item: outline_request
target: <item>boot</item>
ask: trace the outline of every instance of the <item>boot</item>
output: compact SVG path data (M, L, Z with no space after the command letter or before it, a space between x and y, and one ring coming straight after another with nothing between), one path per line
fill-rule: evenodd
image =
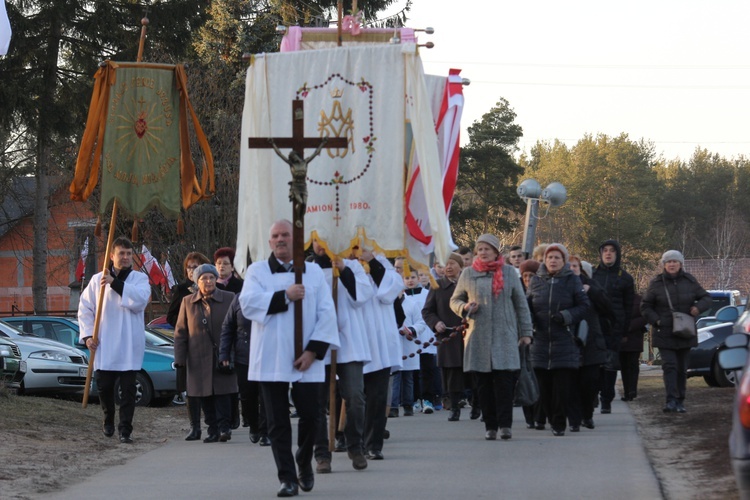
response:
M186 441L191 441L200 440L201 436L201 423L200 425L201 409L200 400L195 397L188 397L186 401L186 405L188 412L190 422L191 430L189 434L185 438Z

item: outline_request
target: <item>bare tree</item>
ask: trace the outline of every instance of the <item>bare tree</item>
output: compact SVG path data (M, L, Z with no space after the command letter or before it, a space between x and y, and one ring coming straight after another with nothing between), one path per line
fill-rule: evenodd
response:
M695 240L712 258L716 264L717 273L713 288L722 289L733 288L733 277L738 255L742 255L746 248L748 239L748 228L742 217L733 208L727 207L724 212L716 217L712 226L709 243L712 248L707 248L701 241Z

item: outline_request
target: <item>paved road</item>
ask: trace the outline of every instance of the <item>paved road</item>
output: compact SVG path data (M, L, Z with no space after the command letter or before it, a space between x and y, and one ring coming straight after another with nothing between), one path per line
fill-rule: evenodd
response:
M314 491L299 496L332 499L407 498L432 499L455 498L550 499L662 499L658 482L643 450L633 417L625 403L615 400L611 415L595 415L596 429L554 437L551 431L526 430L521 410L516 408L513 440L507 441L485 441L483 422L468 420L468 410L464 410L460 422L447 422L447 411L388 420L391 436L384 448L385 461L370 461L367 471L355 471L344 453L334 453L333 474L317 475ZM250 443L244 429L238 429L229 443L184 442L181 435L172 436L167 444L119 466L109 468L66 490L42 497L48 499L93 499L172 498L199 499L274 498L278 485L271 450Z

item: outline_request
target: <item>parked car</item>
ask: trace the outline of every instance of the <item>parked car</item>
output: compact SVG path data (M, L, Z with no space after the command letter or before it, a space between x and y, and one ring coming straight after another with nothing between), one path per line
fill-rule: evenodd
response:
M707 290L712 299L712 304L710 308L703 312L701 316L713 316L721 309L726 306L732 306L739 307L741 312L744 310L745 306L742 301L741 295L738 290Z
M725 306L716 313L716 319L718 323L698 329L698 345L691 349L688 365L687 377L702 376L708 385L714 387L727 387L735 385L736 381L734 372L722 369L718 363L718 354L724 347L725 339L734 333L735 321L739 316L737 308L733 306Z
M0 379L8 389L18 390L25 375L27 368L26 362L22 360L20 348L15 343L8 339L0 337Z
M750 357L748 357L748 344L750 337L747 332L734 334L726 339L726 348L721 351L718 358L719 365L724 370L736 372L740 382L736 387L735 403L732 407L732 426L729 438L729 447L730 457L735 478L741 499L750 499Z
M27 371L20 385L19 393L24 394L54 393L63 394L80 393L84 388L88 363L88 358L79 350L56 341L23 332L10 324L0 321L0 337L8 338L20 348L22 360L26 362Z
M148 327L161 333L173 339L174 337L174 326L167 322L166 316L161 316L156 318L147 324Z
M137 393L136 398L136 405L141 406L170 402L176 396L176 371L174 365L174 344L173 339L146 328L146 348L142 370L136 376ZM2 319L17 326L26 332L32 333L49 338L59 340L88 354L88 350L84 344L79 341L79 327L77 319L73 318L44 316L28 316L24 317L11 317ZM116 399L119 404L120 387L118 381L116 391Z

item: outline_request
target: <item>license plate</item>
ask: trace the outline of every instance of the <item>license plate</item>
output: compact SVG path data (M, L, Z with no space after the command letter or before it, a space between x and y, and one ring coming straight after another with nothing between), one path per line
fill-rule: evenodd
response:
M87 375L88 367L82 367L80 368L79 369L79 376L82 377L86 377Z
M25 373L27 372L27 362L25 361L21 361L20 363L20 367L19 371Z

